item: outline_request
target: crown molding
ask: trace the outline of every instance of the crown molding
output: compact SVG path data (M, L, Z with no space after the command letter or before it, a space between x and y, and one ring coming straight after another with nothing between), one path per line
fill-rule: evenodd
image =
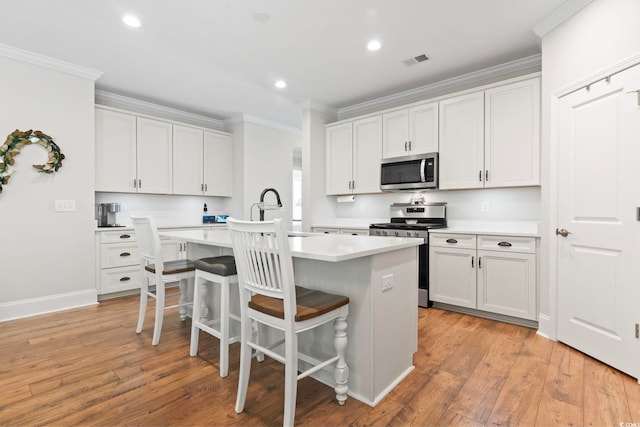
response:
M270 128L276 130L298 135L301 135L301 129L299 129L285 125L255 116L254 116L247 114L243 113L237 114L223 121L226 129L230 128L234 125L241 123L249 123Z
M181 122L188 124L221 130L224 128L224 122L221 120L160 105L101 90L95 90L95 102L100 105L128 110L134 112Z
M300 109L302 111L310 109L334 116L337 116L337 108L311 100L306 100L306 101L299 103L298 106Z
M542 38L547 34L592 2L592 0L569 0L565 2L550 14L532 28L532 30L538 37Z
M541 55L537 54L527 57L444 80L434 83L361 103L337 109L339 120L410 103L478 86L510 77L540 71L541 67Z
M39 66L90 80L95 81L103 74L103 72L63 61L7 45L0 44L0 56Z

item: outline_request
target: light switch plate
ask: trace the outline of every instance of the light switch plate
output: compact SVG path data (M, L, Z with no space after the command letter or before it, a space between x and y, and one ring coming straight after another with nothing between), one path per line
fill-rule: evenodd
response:
M71 212L76 211L76 201L74 200L55 200L54 211L57 212Z

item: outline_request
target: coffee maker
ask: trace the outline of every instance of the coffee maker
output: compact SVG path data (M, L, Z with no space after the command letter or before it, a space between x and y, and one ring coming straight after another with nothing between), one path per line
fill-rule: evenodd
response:
M98 221L98 227L122 227L122 225L117 224L116 217L116 213L123 210L121 203L102 203L96 205L96 218Z

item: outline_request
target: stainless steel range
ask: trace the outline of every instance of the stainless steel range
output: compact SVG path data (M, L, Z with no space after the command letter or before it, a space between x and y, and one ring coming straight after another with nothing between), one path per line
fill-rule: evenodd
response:
M447 227L446 214L446 202L440 203L400 203L392 204L390 208L390 223L371 224L369 228L369 235L423 238L424 242L419 248L419 276L418 305L422 307L428 307L432 305L429 299L429 266L428 233L429 229Z

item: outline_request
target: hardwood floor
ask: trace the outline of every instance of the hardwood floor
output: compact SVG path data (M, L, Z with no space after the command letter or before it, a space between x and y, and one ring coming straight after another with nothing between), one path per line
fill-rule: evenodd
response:
M218 373L218 340L201 333L199 357L188 357L190 322L181 322L176 312L166 311L160 345L151 347L152 321L150 308L142 335L135 334L138 296L103 302L95 306L0 323L0 426L51 425L56 426L101 425L222 425L253 426L282 425L284 371L280 364L268 359L260 364L254 361L245 410L241 415L234 412L238 370L239 343L231 346L229 377L222 379ZM419 309L419 352L413 357L416 369L373 409L350 397L344 407L338 406L331 388L307 377L298 384L296 423L301 426L387 425L438 426L523 425L624 426L628 423L640 423L640 387L635 380L562 344L539 337L530 329L435 309Z

